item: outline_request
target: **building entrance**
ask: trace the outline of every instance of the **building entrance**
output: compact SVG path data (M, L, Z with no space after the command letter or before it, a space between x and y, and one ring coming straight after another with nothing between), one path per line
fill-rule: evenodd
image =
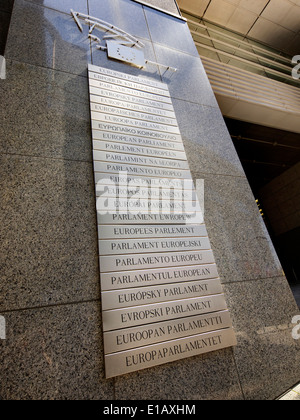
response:
M300 155L299 134L274 129L231 119L224 118L239 156L263 218L265 222L299 307L300 305L300 197Z

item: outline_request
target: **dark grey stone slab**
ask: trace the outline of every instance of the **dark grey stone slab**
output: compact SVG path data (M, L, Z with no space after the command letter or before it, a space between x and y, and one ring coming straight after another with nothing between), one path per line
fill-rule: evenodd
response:
M156 44L154 44L154 51L155 51L158 63L173 67L177 69L177 73L174 73L161 67L160 69L162 76L163 82L168 84L171 95L174 98L180 99L200 104L218 108L218 105L210 84L199 56L194 56L187 54Z
M152 41L156 43L164 45L182 52L190 54L198 57L198 52L193 40L187 23L181 20L151 8L145 7L145 13Z
M89 14L94 17L98 18L114 25L131 35L147 39L151 39L150 38L142 5L139 4L130 0L88 0L89 8Z
M177 400L181 401L192 400L236 400L243 399L232 353L232 348L214 352L201 356L197 356L180 361L153 368L116 378L116 399L125 400L132 400L136 399L145 400Z
M99 276L93 172L91 163L69 161L58 159L46 159L6 155L2 155L0 160L1 222L1 237L2 250L0 258L1 276L0 299L0 310L7 310L94 299L99 296Z
M88 14L88 1L86 0L33 0L25 0L48 8L49 8L62 12L69 14L71 9L75 11L80 12L86 14Z
M220 275L223 282L237 282L278 276L282 276L282 268L254 198L246 178L220 175L199 174L194 174L195 179L204 179L204 208L205 212L204 218Z
M241 383L246 400L272 400L278 397L286 390L299 381L300 373L300 340L292 339L292 330L295 325L291 324L292 318L299 312L285 277L272 278L238 283L225 284L225 293L237 335L238 344L234 349L234 354Z
M174 99L172 100L176 116L182 137L191 172L194 173L202 172L206 173L225 174L235 176L245 176L243 169L219 109L205 106L180 100Z
M250 281L245 282L231 283L225 285L226 299L230 308L230 312L237 332L248 331L248 337L255 338L257 334L261 335L278 331L289 329L292 335L292 329L291 322L293 317L299 313L299 311L288 282L284 276L270 278ZM275 305L270 305L270 299L277 304Z
M18 61L58 70L62 70L69 73L80 75L86 75L87 63L91 61L90 52L90 42L88 38L88 26L85 25L83 34L80 32L72 16L61 13L51 9L42 7L31 2L20 0L15 0L15 4L6 47L6 57Z
M0 128L0 152L12 153L36 156L64 158L68 159L92 161L92 152L88 88L88 82L86 78L65 73L14 62L7 60L7 78L0 86L1 103L0 114L1 123Z
M83 303L16 312L6 313L7 337L6 341L0 341L0 373L1 377L0 390L0 398L5 400L110 400L114 398L113 381L104 379L104 369L100 306L99 301Z

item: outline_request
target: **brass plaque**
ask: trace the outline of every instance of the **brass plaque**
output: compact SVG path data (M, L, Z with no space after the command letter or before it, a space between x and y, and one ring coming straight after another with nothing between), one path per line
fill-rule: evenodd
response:
M89 64L90 103L91 107L94 170L99 247L100 273L106 374L108 378L236 345L236 340L211 246L189 167L178 125L167 85L146 77L138 77Z
M218 277L218 271L215 264L201 265L173 267L154 269L127 271L108 273L101 273L101 287L102 291L141 287L164 284L168 284L172 283L177 286L177 283L186 282L194 280L213 279Z
M106 377L109 378L167 363L213 351L233 346L237 344L233 330L229 328L223 330L219 330L207 333L153 345L133 350L111 354L105 356L106 373Z

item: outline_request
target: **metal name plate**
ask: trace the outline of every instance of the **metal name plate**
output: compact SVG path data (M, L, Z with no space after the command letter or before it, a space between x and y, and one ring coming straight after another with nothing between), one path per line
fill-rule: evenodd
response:
M169 301L175 299L184 299L217 294L221 294L223 290L219 279L212 279L214 280L187 282L185 283L157 285L153 287L147 287L117 290L115 291L106 291L102 292L102 306L103 310L116 309L130 307L134 305L145 305L149 303L157 303Z
M89 71L105 75L111 77L115 77L115 78L141 84L154 87L168 91L168 85L161 82L155 81L152 79L148 79L140 77L137 77L126 73L120 72L105 68L99 67L91 64L90 63L88 67Z
M97 88L104 89L111 91L117 92L121 93L125 95L131 95L137 97L166 103L171 104L172 102L169 96L162 96L155 94L150 93L146 93L145 91L136 90L121 86L117 85L113 85L99 80L90 80L90 86Z
M203 216L197 213L195 214L183 214L169 213L171 214L154 213L148 212L148 213L114 212L115 213L105 214L106 215L97 214L98 225L110 225L114 223L121 225L125 225L129 223L134 223L138 225L146 225L155 223L162 224L191 224L200 223L201 219L203 222Z
M145 137L148 139L156 141L161 141L176 142L182 145L182 141L181 137L177 135L153 131L143 130L128 126L124 126L116 124L110 124L102 123L98 121L92 121L92 129L93 140L101 140L102 138L98 130L101 132L106 132L123 135L140 138Z
M138 238L136 239L144 238L160 238L183 237L202 237L200 236L207 237L207 231L205 225L190 225L186 226L170 225L164 226L156 225L140 226L136 225L118 226L117 225L113 226L106 225L102 226L100 225L98 227L99 239L129 239Z
M121 240L99 240L100 255L118 255L135 253L160 252L174 251L199 250L207 250L211 249L209 239L200 237L202 238L182 238L141 240L137 241L133 239Z
M117 163L108 163L104 162L94 161L94 168L95 172L108 173L116 173L125 172L130 175L143 176L166 178L187 179L191 179L191 174L189 170L178 170L165 168L141 166L139 165L132 165Z
M178 142L182 142L181 136L179 135L166 133L144 129L128 126L119 125L119 124L104 123L97 121L92 121L93 137L94 141L98 139L97 134L94 135L94 131L100 130L101 131L108 131L112 133L130 135L130 136L145 137L152 139L160 140L164 140Z
M139 155L134 155L119 153L102 151L94 150L93 155L95 161L124 163L127 164L149 166L156 166L162 168L166 167L171 168L186 170L190 169L189 168L187 161L182 161L171 159L166 159L154 157L147 157Z
M185 213L193 215L202 211L198 202L171 201L156 199L150 200L147 198L123 198L103 197L101 196L97 198L96 206L98 214L107 214L115 211L141 213L163 213L161 214L169 213L180 214ZM203 223L203 218L197 222L200 224Z
M174 119L168 118L158 115L154 115L138 112L112 106L103 105L97 104L91 104L91 111L97 113L104 113L109 114L116 115L127 118L138 119L155 123L164 124L173 126L177 126L177 121Z
M142 175L139 176L128 174L125 170L125 172L114 173L102 172L94 172L95 182L98 190L100 186L99 183L102 185L124 186L137 187L163 188L164 189L174 189L184 191L192 190L194 185L192 178L186 179L164 178Z
M95 130L93 134L93 141L97 146L97 142L100 141L110 142L114 144L130 145L162 149L166 149L171 152L175 151L179 151L184 152L184 148L182 143L174 142L173 140L169 141L156 139L151 139L143 137L139 137L121 134L98 131ZM94 148L97 150L97 147Z
M104 331L108 331L153 323L163 321L184 318L188 316L198 315L206 313L210 313L227 309L227 307L224 296L220 294L217 295L172 301L162 303L142 305L143 306L134 306L130 308L116 309L115 310L103 311L103 321Z
M120 352L127 350L146 346L194 335L202 334L210 331L228 328L232 326L229 311L226 310L209 314L194 316L171 321L162 322L143 326L113 331L104 333L104 346L105 354L114 353L116 350Z
M106 370L106 377L109 378L148 368L166 363L173 362L181 359L206 353L233 346L237 344L233 329L225 329L176 340L174 340L164 343L118 353L107 355L105 356Z
M163 132L179 134L180 133L178 127L169 125L165 125L152 122L145 121L138 119L132 119L120 116L105 114L98 112L91 111L92 120L96 121L107 122L115 124L119 124L127 126L130 126Z
M112 115L104 115L100 113L91 112L93 120L92 127L95 130L99 130L102 125L98 121L103 123L116 124L123 126L135 127L139 129L145 129L144 134L137 133L137 135L153 138L163 139L165 138L169 140L177 141L181 141L181 137L178 129L172 126L168 125L157 124L148 122L144 122L140 120L134 120L123 117L119 117ZM170 133L171 135L167 137L163 137L160 133ZM130 133L135 134L131 130ZM173 132L175 134L172 136ZM143 133L143 131L140 132Z
M100 265L101 273L114 272L121 271L142 270L160 268L170 267L187 266L205 264L214 264L215 262L213 252L209 250L210 251L196 251L164 253L154 253L139 255L134 254L130 255L106 256L100 257Z
M90 95L91 107L95 105L115 107L122 109L135 111L140 112L147 114L151 114L151 115L164 117L172 119L176 119L174 112L169 110L165 110L157 108L145 106L138 104L133 103L119 100L111 98L98 96L94 95Z
M90 65L89 76L93 144L93 155L99 247L99 254L106 374L108 378L192 356L237 345L217 268L204 222L202 210L198 200L167 85L160 82ZM128 51L128 62L136 61L132 51ZM118 55L122 51L113 51Z
M117 100L129 102L135 104L156 108L169 111L173 111L172 105L164 102L160 102L153 99L147 99L129 95L127 95L117 92L103 89L90 86L90 94L92 95L104 97ZM97 101L96 98L93 102Z
M172 150L163 149L150 147L145 147L138 145L133 145L125 143L117 143L109 141L100 141L94 140L93 145L94 151L100 150L103 151L116 152L128 154L132 155L156 157L168 159L182 160L185 161L187 160L186 155L184 151Z
M140 287L172 283L175 285L178 283L199 280L218 278L218 272L215 264L211 264L207 265L198 265L186 267L173 267L157 269L130 271L126 271L111 273L101 273L101 285L102 291L115 290L119 289Z
M158 188L142 186L135 186L131 187L125 186L106 185L104 181L98 183L96 187L96 197L115 198L125 198L130 199L134 197L136 199L142 198L153 199L169 200L180 201L191 201L195 202L197 198L195 191L191 190L186 190L184 191L166 188Z
M89 74L89 78L105 82L111 85L116 85L114 84L135 90L140 90L144 92L147 92L159 95L164 96L170 97L169 91L144 85L134 82L118 78L112 77L98 73L92 72L90 70Z

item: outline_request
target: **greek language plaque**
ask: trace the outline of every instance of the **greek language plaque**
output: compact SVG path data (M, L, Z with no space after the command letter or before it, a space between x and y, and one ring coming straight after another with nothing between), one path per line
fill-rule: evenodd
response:
M95 178L104 343L106 378L113 377L236 345L236 339L201 209L191 175L180 132L167 85L153 80L95 66L89 65L90 102L92 125L94 173Z

